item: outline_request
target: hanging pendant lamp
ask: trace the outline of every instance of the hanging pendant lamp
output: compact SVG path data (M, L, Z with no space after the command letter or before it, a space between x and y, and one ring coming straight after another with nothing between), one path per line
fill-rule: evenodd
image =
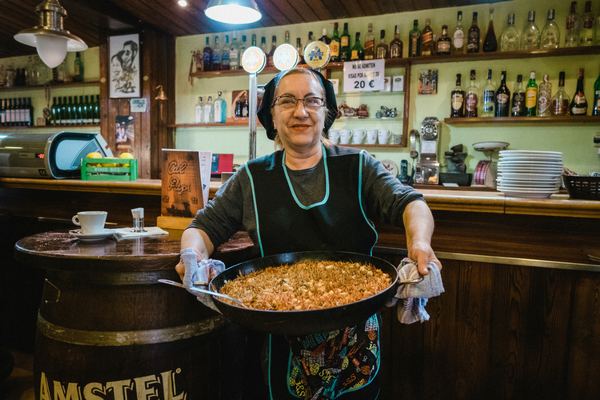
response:
M253 0L210 0L210 1L205 11L206 16L216 21L231 24L246 24L258 21L262 18L262 16L255 1Z
M45 0L35 8L40 17L40 24L32 28L23 30L18 33L14 36L15 40L19 42L36 48L39 55L43 62L50 68L54 68L61 64L65 58L67 51L73 52L86 50L88 47L83 40L63 28L63 19L67 17L67 12L60 4L58 0Z

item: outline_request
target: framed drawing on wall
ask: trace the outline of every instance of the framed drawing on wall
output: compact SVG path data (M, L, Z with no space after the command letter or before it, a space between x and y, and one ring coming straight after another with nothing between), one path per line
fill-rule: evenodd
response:
M109 38L109 57L110 85L109 96L112 98L127 98L140 97L140 55L139 34L131 34L129 35L113 36Z

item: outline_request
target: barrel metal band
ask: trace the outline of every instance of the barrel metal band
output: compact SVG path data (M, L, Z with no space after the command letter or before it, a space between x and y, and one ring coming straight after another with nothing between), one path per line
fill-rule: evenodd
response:
M122 346L166 343L201 336L210 333L224 325L226 320L223 316L219 316L185 325L152 330L124 331L94 331L73 329L55 325L47 321L38 312L37 328L38 332L48 338L56 341L78 345L89 346Z

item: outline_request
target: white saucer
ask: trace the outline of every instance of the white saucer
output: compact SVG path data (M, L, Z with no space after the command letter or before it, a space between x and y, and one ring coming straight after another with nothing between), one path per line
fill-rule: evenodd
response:
M383 160L382 159L381 163L394 177L398 175L399 171L399 169L397 165L394 161L387 159Z
M493 141L489 142L482 142L474 143L473 145L473 149L477 151L495 150L499 150L506 149L509 145L510 144L506 142Z
M85 234L80 231L82 230L73 230L69 231L70 235L78 238L79 240L87 242L103 240L113 235L116 231L113 229L104 229L102 232L89 234Z

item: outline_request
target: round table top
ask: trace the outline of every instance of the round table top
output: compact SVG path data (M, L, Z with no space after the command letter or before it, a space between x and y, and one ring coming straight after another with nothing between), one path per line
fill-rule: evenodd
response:
M15 245L15 259L27 265L47 269L70 270L94 270L98 267L108 270L123 271L146 271L171 270L179 261L181 237L183 230L165 230L170 234L163 236L158 236L122 239L118 240L111 238L93 242L84 242L71 235L68 230L62 231L52 231L29 236L18 241ZM229 241L218 248L211 257L222 260L229 266L228 262L240 262L251 258L253 245L246 232L238 232Z

